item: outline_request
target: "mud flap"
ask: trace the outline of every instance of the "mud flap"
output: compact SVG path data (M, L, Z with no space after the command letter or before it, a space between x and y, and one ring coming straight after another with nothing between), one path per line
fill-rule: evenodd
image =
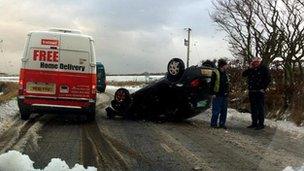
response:
M23 99L17 98L18 105L21 119L24 120L28 120L30 116L31 112L30 106L24 104Z

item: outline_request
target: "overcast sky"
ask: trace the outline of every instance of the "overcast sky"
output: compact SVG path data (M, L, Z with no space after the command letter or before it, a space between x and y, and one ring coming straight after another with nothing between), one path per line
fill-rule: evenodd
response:
M97 60L103 62L108 73L131 73L154 72L164 72L168 61L175 56L181 58L186 62L186 48L183 41L187 34L184 28L188 27L192 27L191 40L190 64L198 64L201 59L227 57L231 57L227 47L224 33L218 31L216 26L211 20L209 14L213 10L211 0L95 0L72 0L68 1L58 0L28 0L24 1L20 0L0 0L0 72L11 73L18 73L21 65L20 61L27 32L35 30L46 30L53 27L77 29L93 37L95 41L95 45Z

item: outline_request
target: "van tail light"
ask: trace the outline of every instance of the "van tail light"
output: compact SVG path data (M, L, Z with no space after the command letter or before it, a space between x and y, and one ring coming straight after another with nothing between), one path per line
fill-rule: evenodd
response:
M19 88L18 93L19 95L23 95L24 83L25 85L24 78L24 70L21 69L20 71L19 78Z
M190 85L192 88L196 88L199 87L199 86L201 82L199 79L195 79L191 81Z
M91 93L92 95L96 95L96 91L97 79L96 74L95 74L93 75L92 76L92 85L91 89L92 87Z
M92 94L95 94L96 92L96 85L92 85Z
M23 83L24 85L23 80L22 80L20 81L19 82L19 88L18 93L19 95L23 95Z

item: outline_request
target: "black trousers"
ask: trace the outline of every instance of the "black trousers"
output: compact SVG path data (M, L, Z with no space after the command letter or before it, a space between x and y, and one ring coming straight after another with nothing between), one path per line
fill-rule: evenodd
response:
M261 92L250 92L249 94L249 98L251 106L251 107L252 125L256 126L260 126L264 125L265 115L265 93Z

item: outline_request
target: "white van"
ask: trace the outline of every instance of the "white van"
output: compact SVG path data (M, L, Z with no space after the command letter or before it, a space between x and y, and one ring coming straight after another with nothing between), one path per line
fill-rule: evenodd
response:
M83 34L79 31L62 29L51 29L48 31L34 31L29 33L27 39L22 60L22 67L20 71L19 88L18 103L22 120L27 120L32 112L51 110L59 111L64 110L81 111L87 115L88 120L95 120L96 88L96 63L93 39L89 36Z

